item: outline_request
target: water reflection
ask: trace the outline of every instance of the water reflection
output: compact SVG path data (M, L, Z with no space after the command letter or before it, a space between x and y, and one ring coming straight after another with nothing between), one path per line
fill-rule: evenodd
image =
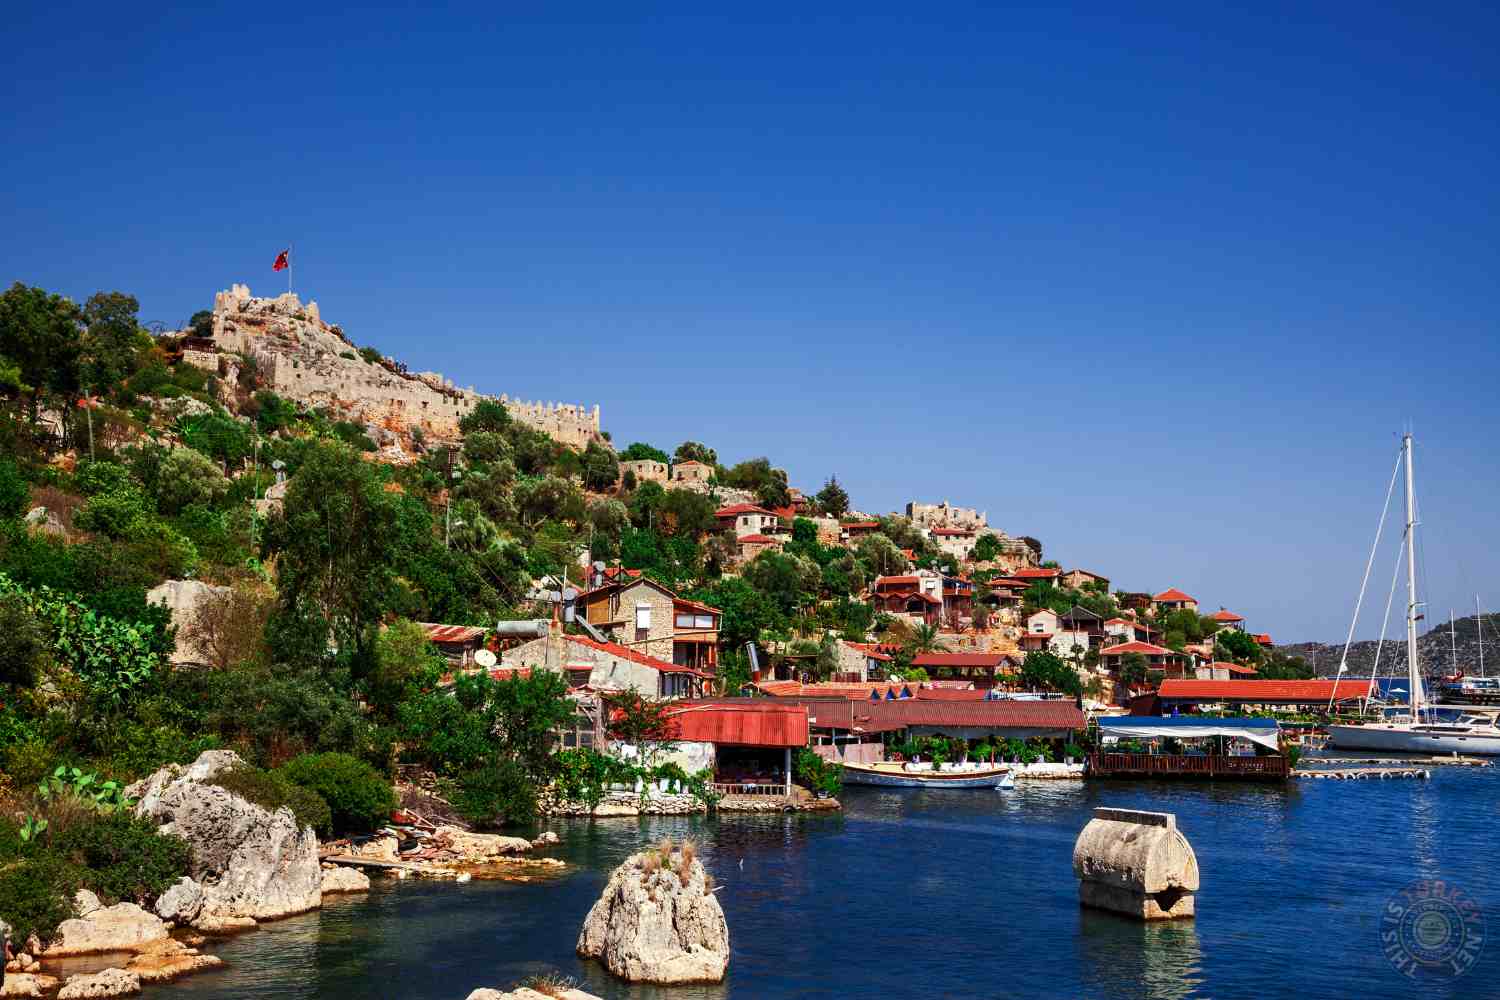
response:
M1090 994L1117 995L1123 984L1132 984L1131 994L1150 1000L1177 1000L1201 995L1203 957L1194 920L1140 922L1102 911L1080 908L1078 945L1082 976Z

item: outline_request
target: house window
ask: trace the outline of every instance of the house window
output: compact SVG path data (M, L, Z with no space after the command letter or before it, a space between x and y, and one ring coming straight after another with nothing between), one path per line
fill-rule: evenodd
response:
M649 630L651 627L651 608L649 604L637 604L635 611L635 627L639 630Z

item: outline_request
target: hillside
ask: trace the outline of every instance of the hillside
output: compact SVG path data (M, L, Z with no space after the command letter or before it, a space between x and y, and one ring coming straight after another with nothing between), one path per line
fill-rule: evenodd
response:
M1418 636L1419 656L1425 673L1446 675L1453 672L1455 662L1460 673L1479 673L1480 647L1477 615L1455 620L1451 636L1448 622L1444 622ZM1319 676L1331 677L1336 673L1343 643L1306 642L1281 646L1281 650L1289 655L1302 656L1315 666ZM1486 672L1493 674L1500 671L1500 614L1485 615L1483 635ZM1380 642L1368 640L1356 642L1350 648L1348 659L1351 673L1360 676L1369 676ZM1387 676L1405 671L1405 639L1386 639L1380 654L1380 673Z

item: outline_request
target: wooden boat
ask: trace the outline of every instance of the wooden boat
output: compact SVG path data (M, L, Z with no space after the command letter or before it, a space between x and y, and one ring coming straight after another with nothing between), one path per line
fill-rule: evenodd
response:
M907 770L903 763L889 762L862 764L845 762L843 766L843 782L847 784L902 788L992 789L1002 787L1009 774L1008 766L994 765L975 770Z

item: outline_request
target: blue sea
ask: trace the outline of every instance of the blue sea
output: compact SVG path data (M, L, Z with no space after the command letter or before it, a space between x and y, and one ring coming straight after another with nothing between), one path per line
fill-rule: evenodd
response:
M602 997L658 1000L947 997L1045 998L1500 997L1500 943L1486 944L1465 974L1400 974L1389 959L1380 933L1388 901L1417 880L1439 880L1475 901L1490 933L1500 933L1500 769L1437 767L1430 781L1295 781L1285 785L1153 783L1033 783L1009 792L846 789L843 814L621 819L554 823L569 870L560 879L533 883L381 881L369 896L337 899L318 913L275 923L215 947L226 968L147 992L172 1000L401 997L416 1000L461 1000L479 986L508 987L530 973L562 973ZM727 981L719 986L662 989L624 985L572 952L580 924L614 865L645 844L666 835L694 837L721 891L734 949ZM1194 920L1148 926L1078 907L1070 849L1094 807L1102 805L1172 811L1196 851L1203 877Z

